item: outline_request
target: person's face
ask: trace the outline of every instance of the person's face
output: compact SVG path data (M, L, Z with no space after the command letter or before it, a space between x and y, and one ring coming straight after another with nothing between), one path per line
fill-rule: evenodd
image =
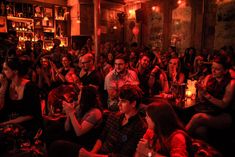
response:
M92 68L93 64L91 59L87 57L82 57L81 60L81 65L83 69L83 70L88 71Z
M11 79L16 75L16 71L15 71L11 69L10 70L10 66L9 68L5 62L4 61L3 68L3 74L7 77L5 78Z
M174 58L170 60L169 63L169 70L173 70L177 69L178 65L178 59L176 58Z
M86 48L82 48L80 52L80 54L84 55L84 54L88 53L87 52Z
M170 46L168 49L168 52L173 52L173 50Z
M114 67L116 72L119 73L123 73L126 69L126 64L124 60L122 59L115 59Z
M113 55L110 53L109 52L107 58L108 56L108 60L112 61L113 59Z
M99 61L102 65L105 61L105 58L102 56L99 57Z
M133 50L130 54L130 57L131 59L136 57L136 55L134 51Z
M62 63L63 67L69 67L70 63L69 59L67 57L63 57L62 59Z
M146 113L146 117L145 118L148 125L148 128L153 130L155 126L154 122L152 120L149 116L147 112Z
M193 55L193 50L191 48L189 51L189 55Z
M133 103L135 102L131 103L130 101L124 99L120 99L119 97L119 103L118 104L119 110L121 113L125 113L126 114L131 112L131 110L132 112L135 107Z
M47 59L43 58L42 58L40 62L43 67L48 67L49 65L49 61Z
M212 76L216 78L220 78L224 76L226 74L227 70L224 69L223 65L219 64L215 62L213 62L212 65L211 69L212 73Z
M140 65L144 68L147 68L149 65L150 59L147 57L145 56L144 55L140 61Z

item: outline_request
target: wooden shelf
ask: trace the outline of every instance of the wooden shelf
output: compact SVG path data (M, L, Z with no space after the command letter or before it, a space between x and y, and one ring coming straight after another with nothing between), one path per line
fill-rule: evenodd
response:
M7 16L7 20L10 20L18 22L34 22L34 20L30 18L21 18L17 17Z

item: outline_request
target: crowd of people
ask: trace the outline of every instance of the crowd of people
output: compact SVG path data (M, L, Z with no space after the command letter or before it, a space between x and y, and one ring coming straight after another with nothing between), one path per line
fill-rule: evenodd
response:
M1 54L0 93L0 122L1 132L4 132L6 127L18 125L25 128L28 138L32 142L41 129L43 133L41 139L45 146L45 156L52 157L68 156L75 157L134 156L138 157L151 156L163 156L182 157L191 156L191 138L199 138L209 143L208 135L213 130L229 130L234 128L235 63L234 56L235 51L230 47L226 46L217 51L202 50L201 52L191 47L180 53L172 45L165 53L158 48L138 47L135 42L129 46L119 43L113 44L109 42L101 45L97 63L95 66L95 56L91 46L91 39L79 50L74 43L71 49L60 47L60 40L55 38L53 48L49 51L43 50L43 41L39 40L35 43L25 42L25 50L17 50L15 39L10 36L4 41L10 47L2 47ZM197 80L197 91L195 104L183 110L176 100L179 96L176 87L187 84L187 79ZM8 147L1 147L0 154L8 154Z

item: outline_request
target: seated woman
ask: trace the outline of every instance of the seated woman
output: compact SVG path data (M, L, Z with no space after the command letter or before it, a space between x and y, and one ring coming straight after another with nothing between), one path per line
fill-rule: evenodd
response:
M0 126L6 126L4 125L14 124L22 126L25 128L30 139L33 140L33 138L39 129L43 127L40 102L39 93L38 89L35 84L29 80L25 79L24 76L27 72L27 67L25 67L23 63L17 58L7 58L3 65L3 74L0 74L0 111L1 119Z
M187 130L191 133L195 133L201 137L207 137L207 133L206 133L209 128L214 129L222 129L229 128L232 123L232 118L233 112L232 106L234 99L233 100L235 89L235 80L231 78L228 71L229 65L227 62L226 56L222 55L215 57L212 63L212 74L206 76L204 80L197 84L197 88L198 92L197 103L195 107L196 114L193 115L191 119L186 126L186 130Z
M163 101L159 101L149 104L146 110L146 120L148 125L148 129L143 137L139 142L136 151L136 157L142 157L146 156L157 157L165 156L172 157L185 157L189 156L189 149L191 145L191 139L187 134L173 109L169 103Z
M169 91L169 86L167 78L165 71L164 71L161 69L156 65L151 71L148 82L149 90L150 97L151 96L158 95L163 92L166 93L170 92Z
M178 57L173 57L175 58L171 58L169 61L168 65L167 74L170 85L172 85L172 83L175 83L180 84L184 83L185 79L185 75L181 72L181 66L180 61Z
M196 56L194 62L194 72L188 75L190 76L187 78L192 79L198 80L204 77L209 74L209 70L207 66L209 63L210 65L210 62L206 62L204 61L205 59L201 56Z
M55 141L52 145L53 148L59 147L66 146L67 141L62 141L65 140L71 141L83 146L88 149L90 149L93 145L99 133L98 133L100 128L99 127L102 121L102 111L99 104L97 97L97 91L95 87L91 86L84 86L83 88L82 86L78 97L78 103L77 105L71 101L67 98L66 97L67 102L65 101L62 102L64 111L65 111L66 115L66 119L64 125L64 129L67 133L64 134L66 135L62 135L58 133L58 129L53 129L49 130L49 133L48 138L52 141L48 141L48 143L53 142L53 140L63 140L61 141ZM49 135L51 134L56 138L52 139L51 140L52 137ZM52 134L57 134L58 136L57 138L56 136Z
M53 81L58 81L64 83L74 83L78 81L79 81L79 80L75 73L75 69L72 66L72 59L70 55L68 54L66 54L62 56L61 60L63 67L59 69L57 69L56 65L52 62L51 61L52 71L52 77Z
M185 77L184 73L181 72L181 68L180 59L178 57L174 57L169 60L169 61L167 69L167 78L169 85L169 93L161 93L160 96L161 97L169 99L176 98L179 91L177 90L179 89L178 87L182 85L185 81Z

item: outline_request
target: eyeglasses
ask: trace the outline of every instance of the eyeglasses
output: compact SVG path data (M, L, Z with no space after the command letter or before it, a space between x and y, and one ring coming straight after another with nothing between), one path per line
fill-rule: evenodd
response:
M126 63L114 63L115 66L122 66Z
M85 62L81 62L81 64L87 64L91 62L91 60Z

